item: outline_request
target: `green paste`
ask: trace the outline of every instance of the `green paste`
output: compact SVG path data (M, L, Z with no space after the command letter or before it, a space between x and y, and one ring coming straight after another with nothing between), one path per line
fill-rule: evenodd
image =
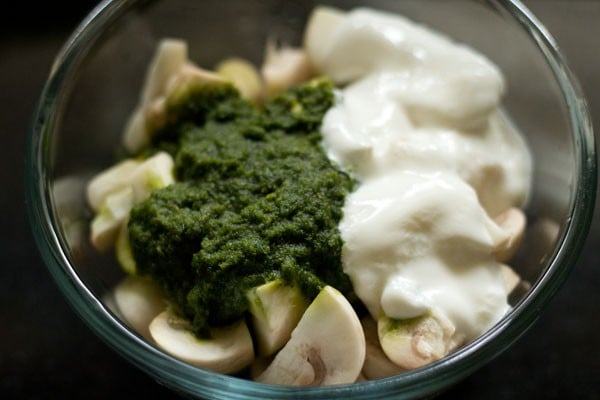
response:
M247 310L246 291L277 277L299 288L311 300L326 283L349 295L352 286L341 265L342 242L338 228L345 197L353 187L352 179L329 161L320 144L319 126L326 111L331 107L334 97L330 81L319 80L291 90L267 102L260 109L240 97L236 89L228 84L214 84L190 88L167 106L168 118L156 133L151 151L166 150L174 156L176 183L153 193L150 198L134 207L129 222L130 241L139 274L152 276L165 290L177 312L191 321L194 332L200 336L209 336L209 327L226 325L240 319Z

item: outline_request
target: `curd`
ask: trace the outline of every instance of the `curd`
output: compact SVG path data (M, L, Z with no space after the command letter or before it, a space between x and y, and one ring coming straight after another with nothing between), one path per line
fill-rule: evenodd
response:
M346 200L340 228L343 241L343 269L351 278L355 291L376 320L381 314L397 319L412 318L433 310L446 316L456 327L456 332L470 341L496 323L508 311L507 294L500 268L493 255L494 248L507 234L491 219L510 207L523 205L528 195L531 176L531 157L524 142L499 109L505 82L498 68L483 56L403 17L366 9L358 9L338 16L315 52L308 46L309 56L319 71L345 87L338 91L336 104L326 113L322 126L323 144L330 158L352 173L361 184Z

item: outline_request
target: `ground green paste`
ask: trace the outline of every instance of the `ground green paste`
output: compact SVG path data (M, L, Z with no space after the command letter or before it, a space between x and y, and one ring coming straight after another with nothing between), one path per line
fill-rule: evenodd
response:
M320 145L319 127L324 114L334 101L330 81L319 80L288 91L259 108L240 98L236 89L229 84L208 85L191 88L177 102L167 105L168 114L167 123L156 133L151 151L166 150L174 156L176 183L153 193L150 198L134 207L129 220L130 241L139 274L152 276L165 290L177 312L189 320L196 335L207 336L209 327L225 325L241 318L247 309L246 291L277 277L290 284L297 285L310 300L327 283L349 295L351 285L341 266L341 239L338 226L345 197L354 186L351 178L330 162Z

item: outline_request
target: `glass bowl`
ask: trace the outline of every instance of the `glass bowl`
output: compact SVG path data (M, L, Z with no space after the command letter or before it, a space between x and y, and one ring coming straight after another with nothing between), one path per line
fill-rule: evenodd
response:
M213 1L191 2L183 0L157 1L114 0L101 2L73 33L56 58L33 118L28 147L26 185L30 219L41 254L54 279L79 316L112 348L158 381L190 397L239 399L246 398L362 399L371 398L409 398L433 395L468 375L513 344L525 332L566 279L579 254L590 225L596 186L596 161L594 140L586 102L551 35L520 1L501 0L473 1L416 0L394 1L323 1L343 9L362 5L406 15L479 50L500 66L506 77L507 93L502 106L526 138L534 157L533 191L526 210L530 222L524 243L512 265L530 285L511 298L512 310L492 329L454 354L420 369L386 379L322 388L296 388L269 386L196 368L167 355L126 326L110 308L109 296L112 287L124 276L111 256L100 255L89 245L87 227L92 216L84 201L84 187L90 176L113 163L124 123L135 106L145 70L158 40L166 36L185 38L190 44L190 56L199 66L212 67L223 58L236 55L260 64L267 38L274 37L293 45L300 44L302 28L314 2L254 1Z

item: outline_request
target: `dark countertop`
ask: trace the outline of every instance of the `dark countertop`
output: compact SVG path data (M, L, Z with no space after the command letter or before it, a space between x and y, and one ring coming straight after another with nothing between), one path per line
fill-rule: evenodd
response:
M0 243L4 261L0 271L0 399L95 398L125 397L179 398L121 358L93 335L68 306L44 266L33 241L25 211L23 191L23 156L29 120L36 98L56 52L76 23L92 5L93 1L82 1L65 12L46 5L34 13L23 5L4 15L0 30L0 131L3 136L0 179L4 184L0 197L2 208L0 224L3 228ZM566 284L555 297L534 326L512 348L440 397L446 399L504 399L559 398L600 399L600 267L600 224L596 216L589 237L579 262ZM530 0L525 1L554 34L586 92L596 126L600 126L600 53L597 46L600 35L600 0Z

